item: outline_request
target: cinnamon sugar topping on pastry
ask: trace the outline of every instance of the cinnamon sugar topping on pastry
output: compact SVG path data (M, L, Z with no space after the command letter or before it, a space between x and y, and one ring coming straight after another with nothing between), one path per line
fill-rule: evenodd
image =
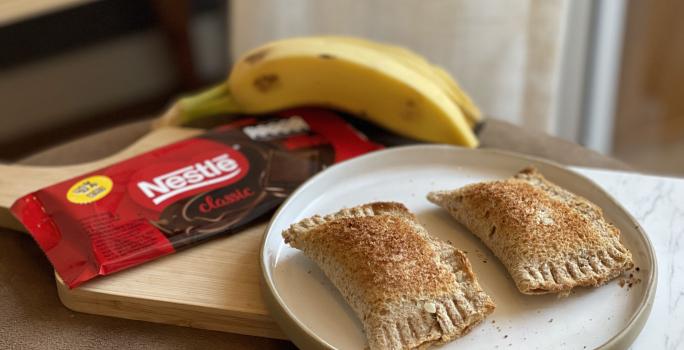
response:
M346 209L324 217L316 216L302 220L283 232L284 240L317 263L338 289L363 323L365 332L371 349L412 349L449 341L466 333L495 308L489 297L480 287L465 255L460 251L431 237L415 218L402 204L378 202Z

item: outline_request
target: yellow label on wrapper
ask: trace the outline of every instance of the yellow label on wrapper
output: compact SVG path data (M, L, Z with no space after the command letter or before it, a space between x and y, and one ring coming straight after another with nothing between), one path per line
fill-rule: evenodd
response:
M68 191L66 196L69 201L76 204L86 204L94 202L104 197L112 191L113 183L109 177L101 175L96 175L81 180L73 185Z

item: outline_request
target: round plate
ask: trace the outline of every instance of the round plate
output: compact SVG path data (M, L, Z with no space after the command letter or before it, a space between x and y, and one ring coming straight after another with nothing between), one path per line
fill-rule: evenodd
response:
M642 329L650 311L656 287L656 260L651 243L633 217L597 185L583 176L556 164L533 158L494 150L473 150L441 145L421 145L396 148L376 152L333 166L312 178L291 195L274 216L265 234L260 257L265 300L273 316L287 335L301 348L362 349L366 343L361 324L343 298L321 270L301 252L286 245L281 236L282 230L301 219L317 214L328 214L343 208L374 201L396 201L404 203L418 218L431 235L453 242L454 246L466 252L483 289L492 296L496 304L496 310L467 335L443 346L444 349L549 348L587 349L600 348L627 348ZM621 240L632 253L637 271L629 271L642 281L633 285L621 287L616 279L599 288L580 288L564 299L554 295L528 296L519 292L503 266L477 238L455 222L444 210L428 202L424 196L431 190L454 189L470 183L507 178L528 165L533 165L549 180L592 201L603 208L605 216L621 230Z

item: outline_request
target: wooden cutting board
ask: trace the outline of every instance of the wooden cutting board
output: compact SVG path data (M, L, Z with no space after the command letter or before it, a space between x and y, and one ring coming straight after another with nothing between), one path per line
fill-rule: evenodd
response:
M259 282L260 267L258 263L259 247L266 223L259 223L239 233L226 237L218 238L194 247L103 278L98 278L74 289L69 289L57 278L58 293L63 304L73 310L89 313L259 336L285 339L284 335L271 318L262 300ZM24 231L23 227L11 216L8 209L17 198L41 188L102 167L158 147L199 134L201 130L165 127L153 131L121 152L95 162L66 166L43 167L11 165L0 165L0 226Z

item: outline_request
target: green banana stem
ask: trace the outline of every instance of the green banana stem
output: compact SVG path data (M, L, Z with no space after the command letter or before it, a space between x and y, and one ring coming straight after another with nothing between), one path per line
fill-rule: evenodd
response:
M201 92L191 96L184 97L179 100L180 107L180 114L179 123L182 125L205 117L219 114L236 113L241 113L240 109L230 92L228 83L224 81L221 83Z

